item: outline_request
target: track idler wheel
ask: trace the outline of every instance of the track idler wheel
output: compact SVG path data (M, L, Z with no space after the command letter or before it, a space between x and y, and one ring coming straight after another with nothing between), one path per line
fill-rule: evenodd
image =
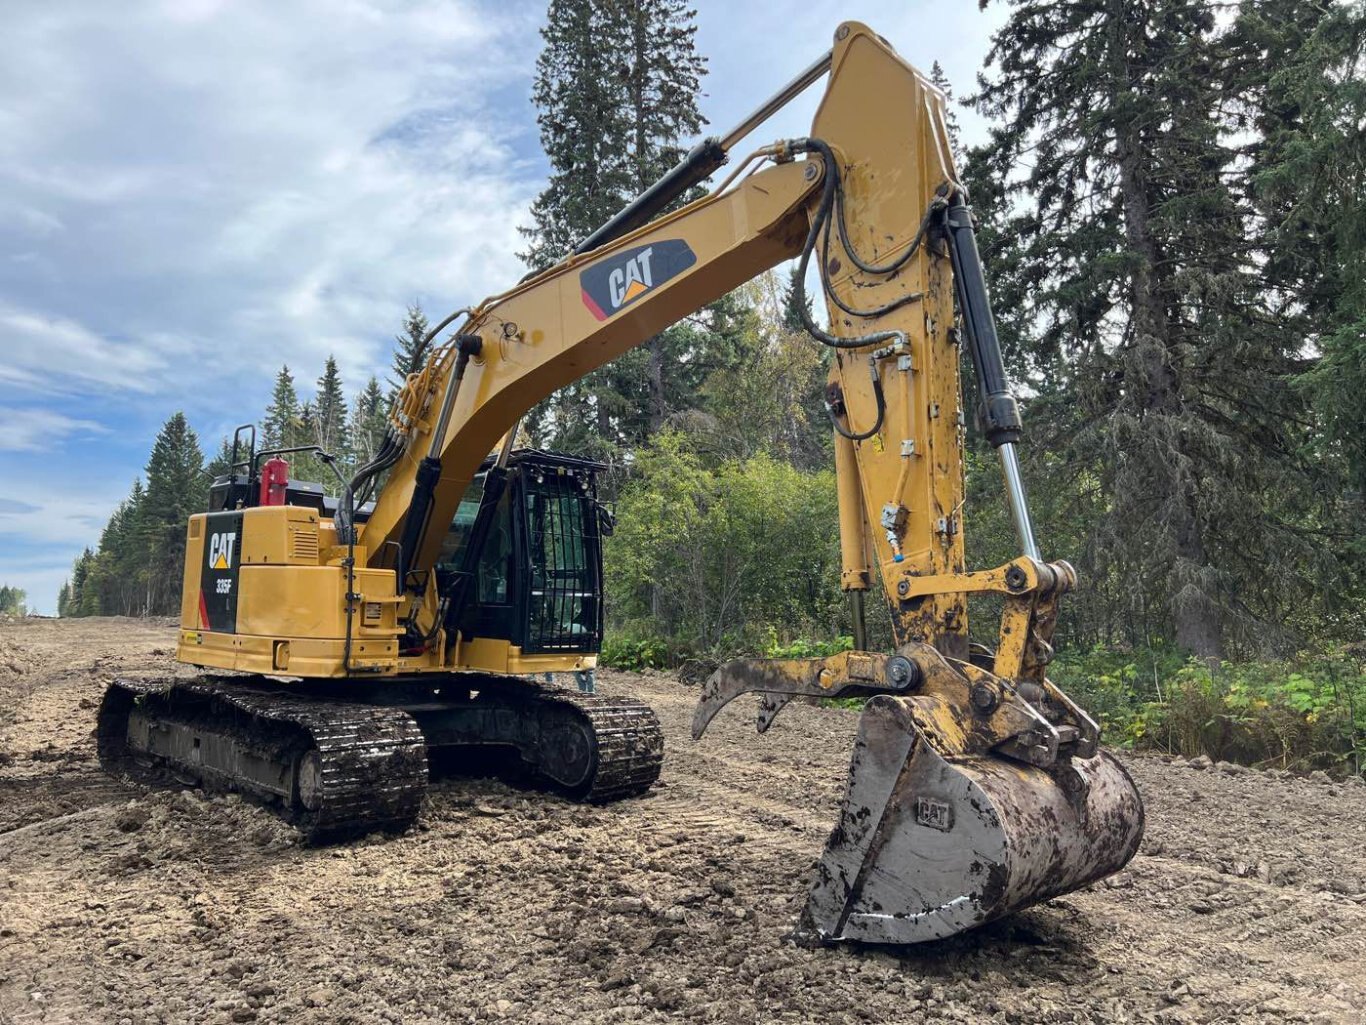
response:
M1135 785L1119 762L1103 752L1088 758L1062 757L1054 767L1043 769L997 755L944 757L933 748L912 717L915 698L882 695L869 701L862 717L841 816L817 868L798 937L819 942L849 941L907 944L949 936L1078 888L1120 870L1136 853L1143 830L1143 808Z

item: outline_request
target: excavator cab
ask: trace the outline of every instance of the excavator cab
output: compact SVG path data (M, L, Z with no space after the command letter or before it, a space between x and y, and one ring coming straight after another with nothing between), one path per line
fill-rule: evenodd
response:
M597 655L602 639L602 537L612 521L598 498L597 477L604 464L563 454L523 449L511 453L502 482L494 489L489 486L490 474L499 472L493 459L486 462L461 499L435 567L440 594L465 593L465 599L447 621L448 634L504 642L526 655ZM576 671L573 682L581 691L592 693L592 671Z

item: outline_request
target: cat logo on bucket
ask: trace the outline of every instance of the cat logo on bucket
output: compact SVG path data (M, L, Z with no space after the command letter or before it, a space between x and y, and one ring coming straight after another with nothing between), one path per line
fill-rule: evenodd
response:
M209 566L215 570L228 570L232 566L235 544L237 536L236 532L212 533L209 538Z
M601 322L696 263L696 257L686 242L680 239L669 239L627 250L584 270L581 274L581 286L583 301L595 318Z

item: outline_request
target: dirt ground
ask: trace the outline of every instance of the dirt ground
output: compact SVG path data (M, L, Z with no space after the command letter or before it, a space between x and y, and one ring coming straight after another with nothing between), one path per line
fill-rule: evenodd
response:
M332 849L306 849L267 813L232 798L150 791L100 774L90 729L104 680L122 671L170 670L174 631L168 625L106 619L0 625L0 1022L158 1023L599 1022L1366 1022L1366 786L1240 770L1199 769L1150 757L1126 757L1147 802L1148 828L1142 851L1126 871L1102 884L938 945L882 950L802 949L785 940L804 899L806 874L834 822L858 713L796 706L783 713L767 736L755 738L748 708L729 708L699 745L686 735L695 692L666 675L601 674L602 691L640 695L659 711L669 744L661 784L647 797L604 808L582 807L487 780L436 780L416 829L397 839L372 838Z

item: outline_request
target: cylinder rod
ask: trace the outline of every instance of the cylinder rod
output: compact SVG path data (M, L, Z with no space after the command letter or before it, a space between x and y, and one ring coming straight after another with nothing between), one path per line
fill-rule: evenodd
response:
M708 177L726 161L726 149L713 138L707 138L700 142L676 165L576 247L572 253L579 255L593 251L647 223L685 193Z
M869 589L872 575L868 554L866 521L854 443L846 437L836 433L834 441L838 518L841 552L841 586L845 591L858 592Z
M1040 554L1035 539L1015 445L1013 442L1004 442L998 448L1001 460L1009 507L1023 554L1040 562Z
M832 51L828 51L819 58L728 132L721 140L721 147L728 152L742 139L803 91L830 69L832 62Z
M731 148L830 69L833 55L827 52L756 109L721 138L709 137L696 144L681 161L576 247L572 253L579 255L591 252L647 223L724 164Z
M854 649L858 651L868 651L868 643L865 610L864 591L860 590L849 591L851 611Z

